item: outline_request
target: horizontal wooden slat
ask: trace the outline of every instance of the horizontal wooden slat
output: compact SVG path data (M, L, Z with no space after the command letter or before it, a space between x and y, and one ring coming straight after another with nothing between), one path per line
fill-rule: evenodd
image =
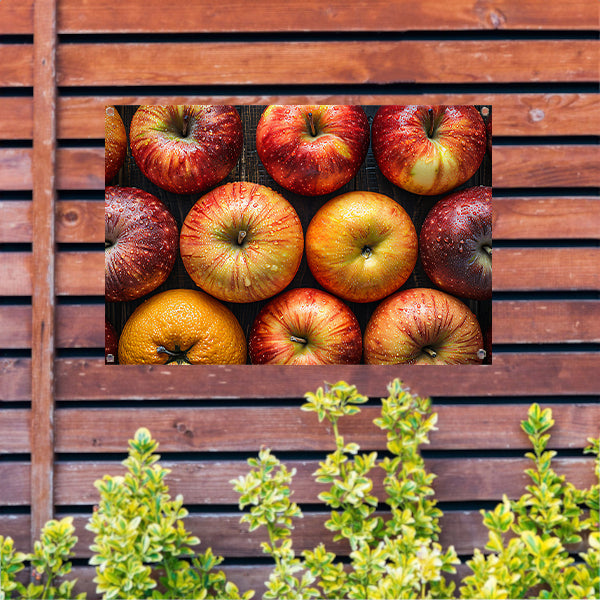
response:
M302 411L295 407L255 407L250 411L237 408L175 408L146 409L141 416L138 409L60 409L56 411L56 452L64 453L122 452L139 426L147 427L159 442L161 452L254 452L257 447L264 445L276 451L331 451L335 449L335 442L328 427L319 424L315 414ZM433 410L438 416L437 431L431 433L427 450L480 450L529 448L529 443L520 426L521 421L527 418L527 407L519 405L434 405ZM600 404L579 404L552 406L555 426L552 430L552 448L584 448L588 438L597 435L600 421ZM379 406L362 407L360 417L343 419L340 424L340 431L347 439L356 442L364 449L385 449L386 435L372 422L382 414ZM464 435L464 424L469 423L469 436Z
M598 239L600 235L600 197L533 197L515 198L493 196L493 236L495 240L516 239Z
M600 342L600 300L587 301L583 300L554 301L524 300L522 301L493 301L492 306L492 317L494 332L494 343L566 343L585 342L589 343Z
M33 84L33 44L4 44L0 43L0 55L2 59L0 62L0 87L8 88L15 87L13 88L31 87ZM0 20L4 19L0 15Z
M494 248L493 290L498 291L512 291L589 290L600 290L600 275L598 269L600 262L600 247L595 247L552 247L548 248Z
M348 381L356 385L361 393L376 397L385 396L387 383L398 377L420 395L461 397L534 396L597 395L598 387L592 375L600 366L600 360L596 354L587 352L544 352L536 353L496 352L491 365L418 367L407 365L388 367L358 365L352 366L290 368L275 366L206 366L183 370L173 366L150 367L144 366L106 366L103 359L60 358L56 364L56 399L67 401L81 400L232 399L296 398L334 379ZM0 401L30 400L30 361L26 358L0 358ZM262 369L266 375L256 378L252 369Z
M84 201L62 200L56 203L56 242L61 243L82 243L96 242L100 243L104 241L104 201ZM32 239L32 202L19 200L11 201L0 201L0 214L4 215L0 226L0 243L30 243Z
M33 182L32 175L32 150L29 148L0 148L0 173L2 173L2 191L15 190L31 190Z
M74 0L70 0L59 4L58 25L60 32L112 32L116 30L134 32L212 32L231 31L252 32L275 31L400 31L415 30L524 29L581 29L597 16L590 0L580 0L573 3L571 12L564 7L549 6L538 0L528 0L518 5L508 0L501 0L490 5L484 3L474 4L469 0L454 0L446 5L443 16L434 0L429 0L409 5L397 1L375 0L361 0L352 2L350 6L342 0L329 0L325 5L321 2L293 0L280 5L264 0L253 3L251 12L243 0L228 3L226 11L215 10L200 0L172 4L169 11L164 11L160 0L152 0L148 3L130 2L124 4L110 0L94 3L94 11L82 9ZM144 13L144 19L140 19L140 13Z
M0 455L5 454L25 454L29 453L31 448L30 431L30 427L31 411L27 409L12 409L3 411L0 421ZM2 505L0 492L0 506Z
M57 49L57 83L62 86L200 85L361 84L414 83L469 83L558 81L583 82L596 80L598 44L593 40L433 41L408 41L321 42L277 42L133 43L63 44ZM561 56L561 61L548 61L547 56ZM114 69L115 57L119 57L119 69Z
M56 291L58 295L104 295L104 255L99 252L80 252L68 251L57 254L56 279ZM11 252L0 265L0 295L9 296L30 296L32 291L31 278L31 266L32 257L31 253L21 252Z
M113 0L104 0L92 3L63 0L58 5L58 33L170 32L195 32L216 33L220 32L307 31L374 31L512 29L552 30L563 29L587 29L597 16L596 5L590 0L579 0L569 3L546 3L541 0L527 0L517 3L511 0L499 0L492 5L488 3L473 4L472 0L453 0L441 14L436 0L427 0L410 5L388 0L354 1L351 6L342 0L329 0L326 5L317 1L291 0L281 5L265 0L254 1L251 12L243 0L228 3L226 11L215 10L201 0L170 3L170 11L165 11L161 0L120 3ZM3 5L0 34L24 34L33 32L33 0L7 0Z
M596 145L573 145L496 146L493 150L493 186L510 188L519 187L527 188L533 185L540 187L600 187L600 148Z
M136 96L58 97L57 134L59 139L104 139L104 106L111 105L166 104L281 104L303 104L312 103L331 104L348 103L368 105L379 104L417 104L427 102L434 104L488 104L493 106L493 130L495 136L555 136L600 135L600 107L595 94L576 93L460 94L446 94L410 95L321 95L251 96L242 94L238 96ZM0 98L0 139L32 139L32 99L25 97L11 98Z
M499 501L505 493L510 499L519 497L530 480L523 471L531 466L531 461L524 458L430 458L425 460L426 468L437 475L433 485L438 501ZM239 497L232 487L231 480L245 474L248 468L244 461L205 461L178 463L166 460L162 464L171 471L165 480L173 497L181 493L187 505L237 505ZM97 504L99 497L93 482L107 474L116 475L124 473L124 468L117 462L84 462L56 462L55 475L55 502L57 506L65 505L72 506ZM0 473L3 483L3 506L27 506L29 502L29 462L0 463ZM297 471L292 487L296 503L318 504L318 494L327 488L314 481L313 475L320 463L315 460L285 460L288 467ZM588 487L594 484L593 457L554 458L553 466L558 473L563 475L577 487ZM383 497L382 478L383 470L373 471L374 493L377 497Z

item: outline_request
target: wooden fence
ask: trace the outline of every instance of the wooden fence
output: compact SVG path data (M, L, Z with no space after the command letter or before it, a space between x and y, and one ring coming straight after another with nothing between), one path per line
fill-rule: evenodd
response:
M556 422L552 444L559 452L557 467L582 486L592 481L590 459L580 456L587 437L598 434L600 419L599 184L598 5L592 0L557 3L535 0L421 2L314 0L234 2L218 5L199 0L169 3L157 1L3 0L0 4L0 353L0 534L14 536L18 549L26 551L50 516L74 515L79 539L75 564L81 588L94 596L93 569L87 565L91 537L83 526L97 500L93 481L105 473L118 473L127 441L142 424L151 430L172 473L168 481L174 493L182 493L191 512L188 527L225 559L225 569L240 586L260 589L268 566L261 559L259 539L240 526L235 496L228 481L245 470L245 459L265 444L298 468L295 499L308 509L296 532L297 548L312 547L325 536L311 473L332 443L326 431L298 409L303 393L329 381L346 379L375 400L347 429L365 449L383 449L384 440L370 424L388 382L396 376L421 395L432 395L440 424L425 458L439 477L434 485L445 512L442 541L466 556L486 543L477 508L522 491L526 439L518 427L532 401L552 406ZM416 367L264 368L256 366L179 368L114 367L104 365L102 240L104 106L161 103L267 104L304 102L373 104L425 103L493 105L494 268L493 364L476 367Z

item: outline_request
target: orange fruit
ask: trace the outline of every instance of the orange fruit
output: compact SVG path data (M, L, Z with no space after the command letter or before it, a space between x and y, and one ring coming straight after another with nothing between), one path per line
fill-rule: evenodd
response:
M246 364L247 348L245 335L236 317L224 304L201 290L183 289L172 289L154 295L141 304L128 319L120 336L118 354L119 364Z
M106 106L105 113L105 183L109 183L115 176L123 165L127 150L127 137L125 127L121 117L114 106Z

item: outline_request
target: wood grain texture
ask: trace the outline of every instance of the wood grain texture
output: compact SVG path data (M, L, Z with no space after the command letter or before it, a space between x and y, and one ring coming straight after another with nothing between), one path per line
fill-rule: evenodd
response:
M407 41L324 42L254 42L250 44L237 42L173 43L131 43L65 44L58 48L58 82L60 86L213 85L351 84L432 83L472 83L558 81L583 82L597 80L598 46L595 40L547 40ZM560 61L548 61L547 56L561 56ZM119 62L119 70L114 69L116 56Z
M522 458L433 458L425 460L426 469L438 475L433 484L438 501L500 501L504 493L510 498L518 498L524 491L525 485L530 481L523 471L530 466L530 460ZM237 505L239 497L233 490L231 480L246 473L248 468L244 461L205 461L178 463L163 461L163 465L172 471L164 481L169 485L172 496L182 493L187 505L208 505L212 504ZM72 461L56 464L56 505L92 505L98 502L98 493L92 482L108 473L115 475L124 473L119 464L101 463L87 463ZM284 461L290 469L294 468L298 471L294 481L294 500L299 503L319 503L318 494L325 489L323 485L315 482L313 475L319 464L318 460ZM562 474L577 487L589 487L594 483L593 458L554 458L553 465L557 473ZM383 497L382 478L383 471L373 473L374 495Z
M288 407L255 407L249 412L230 407L176 408L145 409L142 420L137 408L119 409L59 409L56 414L57 452L68 453L122 452L142 421L160 444L160 452L249 452L254 454L259 446L263 445L275 451L334 451L335 443L329 427L319 423L315 414L302 411L299 406ZM493 405L438 405L434 402L432 410L438 414L437 431L430 433L430 444L424 450L459 450L528 449L530 444L520 427L521 420L527 419L527 406L507 404ZM585 448L588 438L596 435L600 418L600 405L588 403L552 406L555 425L552 430L552 448ZM379 406L361 407L361 416L340 420L340 433L366 450L386 449L386 434L372 423L382 412ZM469 435L465 436L464 423L469 423ZM298 405L304 400L299 398Z
M501 197L495 195L493 199L493 236L495 240L512 239L600 239L600 197L525 197L521 198Z
M20 44L0 43L0 56L2 56L0 63L0 87L7 88L16 88L31 87L34 81L33 64L33 44Z
M577 343L582 342L591 343L600 342L600 300L577 300L555 301L520 300L518 301L494 301L492 305L494 336L494 343Z
M119 3L114 0L90 1L62 0L58 6L58 28L60 33L165 32L194 32L217 33L224 31L252 32L275 31L285 32L300 31L335 31L488 30L492 29L573 30L586 29L597 17L597 6L590 0L577 0L568 4L558 3L549 4L539 0L527 0L517 3L510 0L483 1L453 0L441 15L437 1L430 0L408 5L397 0L355 1L329 0L325 6L322 2L291 0L281 5L264 0L253 3L251 12L243 0L228 3L226 11L218 10L201 0L170 3L170 11L164 11L164 4L159 0ZM7 0L1 4L0 34L27 34L33 31L33 0Z
M28 409L14 409L2 412L2 418L0 421L0 455L19 454L28 454L31 450L31 411Z
M184 371L175 371L176 367L106 366L103 359L61 358L56 361L56 399L64 401L99 400L179 400L183 399L244 400L251 406L253 400L269 398L296 398L332 380L331 370L326 367L306 367L300 371L283 367L257 367L269 372L268 376L250 376L254 366L206 366ZM600 368L600 361L594 352L495 353L492 365L456 367L439 365L434 369L406 366L362 368L365 366L335 367L334 379L350 381L356 385L361 393L376 397L385 396L387 383L397 377L420 395L452 397L470 397L474 395L490 398L512 396L568 396L587 395L598 396L597 383L589 376ZM0 400L9 402L28 400L31 394L30 381L31 361L26 358L0 358Z
M496 146L493 150L493 187L507 188L522 187L600 187L600 148L596 145L573 145ZM541 173L538 167L542 165L546 165Z

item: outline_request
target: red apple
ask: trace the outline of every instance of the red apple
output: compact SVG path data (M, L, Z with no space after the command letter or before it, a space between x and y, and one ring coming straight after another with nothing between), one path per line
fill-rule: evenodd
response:
M393 292L404 284L415 267L418 253L418 241L415 228L407 212L393 199L379 193L364 191L355 191L340 195L330 200L317 211L308 226L306 236L306 255L309 268L320 285L330 292L348 301L367 302L379 300Z
M241 119L235 107L224 105L167 105L163 106L140 106L134 114L130 128L130 142L132 154L142 173L156 185L168 191L179 194L189 194L204 191L223 180L231 171L239 159L243 144L243 132Z
M369 121L361 106L327 105L271 105L265 109L258 123L256 134L257 152L266 170L276 182L286 189L299 194L309 196L321 195L336 191L351 180L357 173L366 156L369 144Z
M481 329L476 317L464 303L450 295L439 290L427 288L414 288L400 291L382 301L376 308L366 326L364 337L364 355L366 364L462 364L481 363L483 356L483 342Z
M177 253L178 233L177 224L166 206L152 194L136 188L110 186L105 189L105 298L109 301L129 301L145 295L154 290L166 280L174 265Z
M335 296L321 290L309 288L295 288L278 295L262 308L254 322L249 335L249 350L251 362L257 364L315 365L330 364L358 364L362 356L362 334L357 318L348 306Z
M486 150L486 129L481 115L474 106L423 106L383 106L378 109L372 123L372 150L380 170L394 184L412 193L423 195L434 195L446 193L462 184L472 177L479 168Z
M476 186L453 193L437 202L428 213L421 230L419 241L422 264L427 275L436 286L452 294L471 299L483 300L492 298L492 187Z
M105 109L105 183L108 184L117 174L124 163L127 151L127 139L125 127L121 117L114 106L107 106Z
M302 225L294 208L283 196L268 187L249 182L232 182L213 189L198 200L186 216L180 235L180 251L184 266L192 279L200 288L219 299L232 302L252 302L268 298L282 291L293 279L300 265L304 244Z
M113 364L117 361L118 341L118 337L115 329L111 322L105 318L105 364Z

